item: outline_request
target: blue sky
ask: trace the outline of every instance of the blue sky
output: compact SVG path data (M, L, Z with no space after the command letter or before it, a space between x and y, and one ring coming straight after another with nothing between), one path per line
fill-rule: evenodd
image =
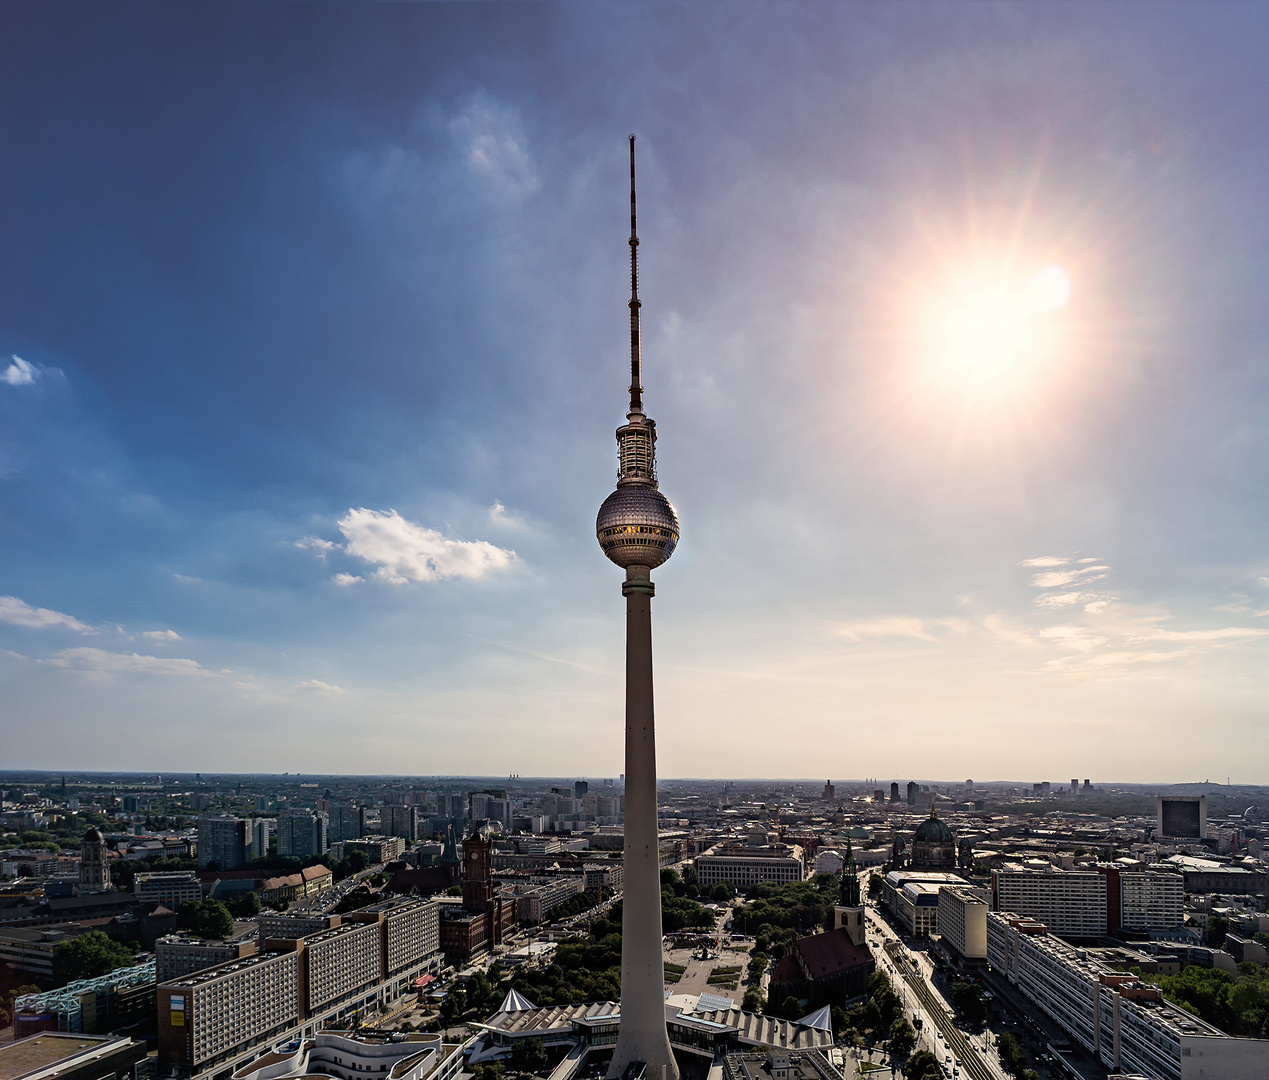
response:
M727 4L6 4L0 31L0 731L10 767L615 775L621 768L623 601L592 534L595 510L611 488L626 378L626 133L639 134L646 405L658 422L661 486L678 507L684 536L654 601L662 774L1269 781L1269 502L1266 498L1269 148L1262 131L1269 18L1261 5ZM1070 294L1017 313L1054 274Z

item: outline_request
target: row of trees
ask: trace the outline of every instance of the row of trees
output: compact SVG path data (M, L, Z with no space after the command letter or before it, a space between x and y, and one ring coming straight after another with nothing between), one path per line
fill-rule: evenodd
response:
M1011 1033L1006 1032L997 1037L996 1044L1002 1066L1008 1075L1019 1080L1039 1080L1038 1073L1029 1068L1027 1056L1020 1041Z
M745 903L735 908L733 914L734 925L743 932L755 934L755 948L775 959L780 959L790 943L806 933L832 926L833 909L840 896L840 884L836 875L821 873L808 881L784 884L760 883L747 891Z
M1175 975L1165 975L1154 979L1163 990L1165 997L1232 1035L1259 1038L1269 1038L1269 968L1244 962L1235 976L1219 969L1188 965Z

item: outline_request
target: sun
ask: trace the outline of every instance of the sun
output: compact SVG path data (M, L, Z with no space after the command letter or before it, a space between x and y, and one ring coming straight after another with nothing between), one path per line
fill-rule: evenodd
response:
M951 276L929 302L924 318L923 351L930 372L941 389L956 390L980 399L1011 396L1031 382L1039 370L1053 363L1058 356L1062 327L1060 314L1071 298L1071 278L1061 266L1050 264L1026 274L997 271L980 271Z

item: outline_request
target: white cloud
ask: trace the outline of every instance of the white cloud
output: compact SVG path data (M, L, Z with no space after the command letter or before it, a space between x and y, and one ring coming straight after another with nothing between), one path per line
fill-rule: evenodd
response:
M1255 628L1228 627L1208 630L1179 631L1156 628L1128 638L1131 642L1161 641L1206 644L1233 643L1269 637L1269 630Z
M13 354L10 365L0 374L0 380L11 386L32 385L36 380L38 372L34 365Z
M181 636L176 632L170 629L163 630L145 631L140 632L142 637L157 641L166 642L182 640Z
M320 558L325 559L327 552L338 547L337 543L313 536L308 536L293 542L295 547L304 550L311 550L317 553Z
M1020 565L1033 568L1063 566L1068 564L1071 560L1061 557L1047 556L1043 556L1023 561Z
M1107 644L1109 639L1083 627L1062 625L1045 628L1038 633L1040 638L1079 652L1090 652Z
M870 619L858 620L834 626L834 633L853 642L882 638L909 638L931 642L936 640L935 631L944 630L963 636L970 632L971 626L965 620L958 618L925 619L913 616L881 616Z
M342 572L335 575L332 580L338 585L342 587L347 587L357 583L363 582L364 578L360 576Z
M216 673L209 671L192 659L163 658L132 653L116 653L96 648L82 647L63 650L54 657L42 662L51 666L111 674L126 674L130 673L206 677L215 677Z
M347 692L344 688L334 684L329 684L320 680L308 680L299 684L299 689L312 691L325 694L343 694Z
M509 198L520 199L537 191L541 185L518 114L482 94L469 103L462 112L449 122L449 129L460 145L470 172L492 184Z
M384 511L352 508L337 524L347 540L345 549L348 554L379 566L374 575L381 580L394 584L404 584L409 581L432 582L456 577L479 578L491 571L506 569L516 558L514 551L500 548L486 541L459 541L446 538L439 531L407 521L394 510Z
M491 525L506 529L523 529L526 525L524 519L507 511L505 506L499 501L497 501L487 510Z
M17 597L3 595L0 599L0 622L29 628L42 629L57 627L63 627L85 633L94 633L93 629L69 615L48 609L32 607Z
M1086 584L1106 577L1110 571L1109 565L1090 565L1078 569L1059 571L1049 571L1037 574L1032 577L1032 584L1039 588L1054 588L1077 584Z

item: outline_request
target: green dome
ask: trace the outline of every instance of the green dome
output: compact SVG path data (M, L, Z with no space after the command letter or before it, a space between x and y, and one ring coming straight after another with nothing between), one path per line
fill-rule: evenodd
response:
M947 826L935 816L932 815L917 827L914 838L915 842L945 843L949 844L954 842L953 834Z

